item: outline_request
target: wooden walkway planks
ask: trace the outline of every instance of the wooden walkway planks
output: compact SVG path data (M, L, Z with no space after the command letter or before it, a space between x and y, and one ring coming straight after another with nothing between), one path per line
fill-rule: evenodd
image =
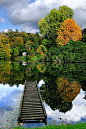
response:
M47 117L46 113L42 100L41 95L38 89L38 87L36 81L27 81L26 80L25 85L22 98L21 103L20 114L19 112L18 122L21 123L19 122L26 123L31 123L35 122L34 123L38 122L42 122L46 124L47 124Z

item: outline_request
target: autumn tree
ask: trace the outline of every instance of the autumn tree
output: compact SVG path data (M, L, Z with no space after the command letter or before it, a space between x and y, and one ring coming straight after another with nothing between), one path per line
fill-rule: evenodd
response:
M68 102L72 102L79 93L80 93L81 85L79 82L73 81L70 83L65 77L61 76L59 77L57 77L56 81L58 88L60 94L64 101Z
M8 36L4 34L3 34L1 35L0 36L1 41L5 46L5 44L9 44L10 40Z
M4 61L6 62L2 61L0 63L0 83L7 83L9 81L10 77L11 65L11 61Z
M46 68L44 63L40 63L36 65L36 66L39 71L39 72L43 73L46 69Z
M14 37L13 40L13 47L15 48L16 47L20 47L18 46L23 45L23 38L21 37Z
M42 45L39 45L38 49L36 51L38 54L42 54L43 55L47 53L47 49Z
M10 44L5 44L4 47L4 56L5 60L11 59L9 58L11 57L10 50Z
M23 39L25 45L26 41L30 40L29 39L29 38L28 34L24 32L20 32L19 34Z
M65 5L64 6L60 6L58 10L56 9L55 8L50 11L51 12L47 14L44 20L43 16L38 23L38 27L40 30L40 34L42 35L43 39L44 37L50 40L51 38L54 42L56 40L57 34L59 28L63 22L65 20L69 18L73 18L73 10Z
M79 27L73 19L68 19L66 20L65 20L61 26L58 31L58 36L56 40L58 48L60 46L66 45L70 40L77 41L81 40L82 36L81 28Z
M32 40L28 40L25 45L26 50L31 49L32 49L33 42L30 41Z
M0 59L4 59L4 46L2 42L0 40Z
M15 57L17 57L19 54L19 52L17 48L14 48L13 55Z

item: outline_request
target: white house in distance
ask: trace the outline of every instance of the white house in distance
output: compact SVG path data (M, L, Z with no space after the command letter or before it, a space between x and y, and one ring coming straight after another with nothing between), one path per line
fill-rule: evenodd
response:
M26 53L28 52L24 52L23 51L22 56L26 56Z

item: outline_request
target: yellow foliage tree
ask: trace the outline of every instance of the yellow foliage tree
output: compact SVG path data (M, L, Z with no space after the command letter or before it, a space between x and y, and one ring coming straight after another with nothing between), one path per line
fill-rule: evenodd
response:
M73 101L78 94L80 93L81 85L79 82L74 81L70 83L66 78L61 76L62 77L57 77L56 84L57 82L58 89L60 94L64 101L69 102Z
M37 53L43 55L47 53L47 49L42 45L39 45L38 49L36 51Z
M4 44L9 44L10 40L8 36L4 34L2 34L1 36L0 34L0 39L3 44L6 45Z
M10 51L10 44L5 44L4 47L4 53L5 59L10 59L11 56Z
M61 26L58 31L58 36L56 40L57 45L58 47L61 46L66 45L70 40L77 41L81 40L82 36L81 28L79 27L73 19L68 19L66 20L65 20Z
M39 71L39 72L43 73L46 69L45 64L44 66L44 62L43 64L39 64L36 66Z

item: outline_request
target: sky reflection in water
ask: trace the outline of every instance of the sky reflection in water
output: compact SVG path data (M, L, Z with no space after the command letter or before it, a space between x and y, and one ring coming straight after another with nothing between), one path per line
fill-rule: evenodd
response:
M48 125L49 124L55 124L53 123L59 124L60 122L61 121L57 118L62 118L62 120L73 123L73 124L77 122L86 122L86 100L84 99L83 99L85 95L85 90L84 92L81 88L80 93L80 95L79 93L73 102L72 100L72 103L73 105L71 110L66 112L66 113L59 112L59 110L57 110L53 111L45 102L44 104L46 109L47 115L48 120L47 118ZM17 86L15 85L11 87L7 84L0 84L0 122L3 121L3 117L6 111L7 112L12 112L16 106L16 108L18 108L21 98L22 92L24 87L25 86L20 84L19 87L15 87ZM43 126L44 124L42 123L40 124L25 124L22 126L27 127L34 127ZM38 86L39 88L43 82L44 83L42 80L41 81ZM3 126L5 126L8 122L5 124L4 122ZM2 127L1 124L0 126ZM18 115L17 113L16 115Z
M4 126L12 127L14 126L13 121L14 120L15 120L14 124L15 123L18 115L18 110L15 109L20 107L19 106L21 98L22 93L24 86L20 84L18 88L17 88L15 84L13 87L11 87L7 84L0 84L0 127L6 127ZM13 126L11 124L12 122Z

